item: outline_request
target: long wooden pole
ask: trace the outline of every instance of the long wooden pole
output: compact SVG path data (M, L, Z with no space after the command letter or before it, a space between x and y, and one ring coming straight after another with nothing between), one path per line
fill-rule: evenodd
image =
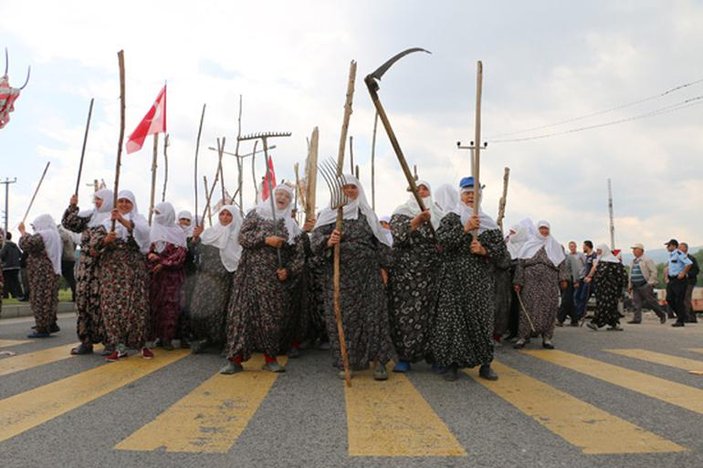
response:
M164 180L162 196L161 202L165 202L167 185L168 179L168 162L167 149L169 145L169 134L166 134L164 140L163 154L164 156Z
M510 167L504 167L503 185L503 189L502 196L499 201L499 208L498 212L497 223L502 232L503 229L503 220L505 213L507 198L508 187L510 171Z
M22 223L24 223L32 207L36 197L44 179L50 164L50 162L47 162L47 163L41 177L32 197L29 205L22 219Z
M315 217L316 197L317 165L319 146L319 132L318 127L314 127L310 141L310 147L306 170L306 194L304 204L305 202L305 221L307 222Z
M237 191L239 194L239 204L240 214L244 217L243 200L243 158L239 154L241 131L241 122L243 106L242 99L242 95L240 95L239 98L238 126L238 131L236 144L235 149L235 154L237 162L238 170L238 186Z
M376 139L378 119L378 112L375 112L373 132L371 154L371 190L372 204L372 208L375 212L375 159Z
M477 64L476 85L475 121L475 123L473 159L474 196L473 207L473 215L478 216L480 209L480 160L481 138L481 107L483 71L482 62L478 60Z
M340 289L341 275L341 247L338 242L334 247L333 258L333 304L340 344L340 350L344 369L346 385L351 388L351 375L342 318ZM337 170L337 176L341 177L343 168L345 147L349 123L352 112L352 106L356 73L356 61L351 61L350 65L343 120L338 149ZM338 207L335 228L341 233L343 225L343 206Z
M608 187L608 196L609 218L610 244L611 250L615 250L615 238L614 233L615 235L614 219L613 200L611 179L609 178L607 179Z
M197 225L198 203L198 156L199 152L200 142L204 118L206 108L206 104L203 104L199 127L197 136L195 153L194 164L194 181L195 203L195 207L196 223ZM201 219L201 224L205 221Z
M203 219L203 226L204 224L204 220L206 215L207 215L210 227L212 227L212 216L210 208L209 197L212 193L212 189L209 189L206 175L203 175L203 181L206 199L206 204L201 219ZM213 189L214 189L215 184L212 185Z
M353 145L353 136L349 136L349 145L350 165L350 171L353 175L354 174L355 168L354 160Z
M89 131L92 113L94 102L94 98L91 98L84 136L82 148L78 174L74 194L78 195L84 159Z
M124 54L123 49L118 52L119 75L120 79L120 129L116 162L115 176L113 196L113 207L116 207L119 193L119 182L121 166L121 160L125 126L125 77ZM114 231L116 220L112 220L111 230Z
M216 187L218 183L218 179L221 173L222 158L223 158L225 143L225 138L223 137L222 139L218 138L217 140L218 152L218 166L216 171L214 180L208 191L208 186L206 177L204 176L205 187L207 198L206 203L206 207L203 213L203 219L208 212L208 214L210 225L212 225L212 215L210 206L211 198Z
M158 133L155 132L153 142L153 151L151 173L152 171L151 186L150 203L148 219L149 224L151 225L155 203L156 178L157 170L158 146Z

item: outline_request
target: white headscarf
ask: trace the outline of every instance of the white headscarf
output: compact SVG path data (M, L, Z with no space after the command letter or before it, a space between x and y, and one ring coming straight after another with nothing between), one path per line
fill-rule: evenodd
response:
M566 258L564 250L560 243L551 235L543 236L539 232L539 227L545 227L550 228L550 224L546 221L542 220L537 223L537 232L532 235L530 239L526 241L519 253L517 258L524 259L532 258L542 247L544 247L548 257L554 266L558 266Z
M44 214L37 217L31 224L35 233L41 235L48 257L52 264L53 269L56 274L61 275L61 266L62 248L63 244L55 222L51 215Z
M112 190L106 189L101 189L94 193L93 198L103 200L100 209L95 206L91 209L80 211L77 215L82 218L90 218L88 225L89 228L94 228L100 226L104 221L110 217L110 213L113 208L113 198L114 198Z
M203 244L215 247L219 249L221 262L228 272L233 272L237 269L238 263L241 257L242 249L238 239L242 223L242 219L239 210L233 205L224 205L218 212L218 219L216 224L204 231L200 237ZM225 227L219 221L219 214L223 211L228 211L232 216L232 222Z
M603 243L596 246L596 250L601 250L601 255L597 259L597 261L607 262L614 263L620 263L620 261L612 252L608 245Z
M534 236L537 232L536 228L530 218L525 218L516 225L512 226L508 235L506 238L506 245L509 253L512 259L517 259L521 249L527 240Z
M141 253L145 254L149 251L150 245L150 228L147 221L143 216L139 214L135 197L131 191L127 190L121 190L118 194L118 199L126 199L130 200L133 206L131 212L122 215L125 219L134 223L134 228L132 232L132 236L137 244ZM115 231L118 238L126 241L129 237L129 231L120 222L115 222ZM105 229L109 232L112 228L112 221L108 218L102 224Z
M446 214L452 210L456 206L459 201L459 193L452 185L444 183L433 192L433 198L437 207Z
M302 231L292 216L292 204L294 196L293 188L285 184L278 184L273 191L273 196L276 220L283 219L288 233L288 243L293 244L295 239ZM272 220L273 216L271 208L271 200L267 199L259 203L255 209L258 215L265 219ZM289 196L289 204L283 209L278 209L275 200L275 194L279 191L285 191Z
M394 245L393 244L393 239L391 229L387 228L382 225L380 227L381 231L386 237L388 241L390 246ZM390 223L391 217L386 215L385 215L379 218L379 224L382 222Z
M176 224L175 210L170 202L163 202L156 205L154 209L154 222L151 227L150 236L150 242L155 245L155 250L159 253L165 249L167 243L180 247L186 247L186 235L182 228Z
M196 223L193 222L193 217L191 212L187 210L183 210L178 213L176 220L177 224L180 219L187 219L191 221L190 226L183 226L179 225L186 235L186 237L192 237L194 228Z
M460 216L462 225L465 225L469 219L473 214L473 207L464 203L459 196L459 199L455 207L451 212ZM478 218L479 216L479 227L478 231L479 235L488 230L500 229L494 220L479 208ZM473 187L466 187L461 189L460 193L473 192Z
M358 219L359 210L365 216L368 224L374 235L378 241L390 247L391 245L387 237L383 234L378 218L368 203L363 187L355 176L350 174L342 174L342 183L345 185L355 185L358 189L359 194L356 200L350 200L343 208L343 219L349 219L354 220ZM323 209L317 219L315 228L331 224L336 221L337 210L329 207Z
M423 202L426 208L430 211L431 215L430 221L433 227L437 229L445 213L434 202L431 193L432 193L432 189L429 183L424 180L416 180L416 186L424 185L430 193L430 196L423 198ZM413 218L421 213L420 208L414 196L410 195L409 200L396 208L393 214L404 215Z

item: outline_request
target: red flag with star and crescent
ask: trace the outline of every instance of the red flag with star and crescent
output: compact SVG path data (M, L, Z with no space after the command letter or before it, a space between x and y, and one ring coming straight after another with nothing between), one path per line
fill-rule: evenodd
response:
M272 159L269 155L268 164L268 170L262 182L261 199L263 201L267 200L270 194L269 191L269 179L270 181L270 186L275 189L276 185L276 177Z
M142 120L136 128L129 136L126 145L126 152L129 154L140 150L145 140L148 135L166 132L166 84L159 93L154 103Z

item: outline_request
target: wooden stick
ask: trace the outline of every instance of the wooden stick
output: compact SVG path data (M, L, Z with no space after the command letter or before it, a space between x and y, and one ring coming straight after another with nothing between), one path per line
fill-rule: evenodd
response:
M25 223L27 217L35 200L37 194L41 186L46 174L50 164L50 162L47 162L47 163L41 177L32 197L29 205L22 219L22 223Z
M254 144L252 154L252 174L255 192L255 205L258 198L258 182L256 177L255 166L256 148L258 144L258 139L256 139Z
M375 212L375 159L376 139L378 119L378 112L375 113L373 132L371 154L371 188L372 204L372 208Z
M340 244L338 243L334 246L333 267L333 305L339 338L341 355L344 369L346 385L351 388L351 375L342 318L340 289L341 285L341 253ZM344 159L345 146L349 122L352 112L352 107L356 70L356 61L351 61L350 66L347 91L344 109L344 114L338 150L337 171L337 176L341 178ZM343 208L341 205L337 211L337 215L335 227L341 234L343 225Z
M502 196L499 201L499 208L498 212L497 223L501 230L503 230L503 218L504 218L507 199L508 184L509 182L510 168L505 166L504 170L503 185L503 189Z
M74 195L78 195L84 159L87 142L91 119L94 102L94 98L91 98L84 136L78 173Z
M473 160L474 193L473 212L473 216L478 216L480 209L480 182L479 178L480 172L480 159L481 137L481 106L483 70L481 61L477 61L476 89L475 118L475 126ZM477 233L473 233L475 238Z
M168 164L167 149L169 145L169 134L166 134L164 140L164 146L163 150L164 158L164 180L162 196L162 202L165 202L166 193L168 177Z
M219 157L218 165L215 176L212 186L208 189L207 180L205 176L204 177L206 194L207 196L206 211L203 212L203 219L207 211L209 220L210 226L212 226L212 215L210 206L211 202L211 198L213 194L214 190L217 185L219 176L221 172L222 159L224 152L225 138L223 137L222 139L218 138L217 140L218 152L218 159Z
M306 170L306 194L304 204L305 202L305 222L315 218L316 199L317 166L319 146L319 132L318 127L314 127L311 135L309 156L308 158Z
M243 202L243 160L239 154L241 131L241 122L243 105L242 102L242 96L240 93L239 100L238 125L238 131L236 144L235 149L235 155L237 159L238 175L238 186L237 191L239 194L239 204L240 214L244 217ZM236 194L232 197L235 198Z
M200 142L204 118L206 108L206 104L203 104L196 144L194 166L194 181L195 203L195 211L196 219L198 212L198 156L199 152ZM205 223L203 219L201 219L201 223ZM197 225L197 218L196 223Z
M203 180L206 198L207 203L206 204L203 215L200 219L203 219L203 225L204 221L206 214L209 221L209 226L212 227L212 216L209 204L208 194L211 194L212 191L208 188L207 178L206 175L203 175ZM212 187L214 188L215 183Z
M349 143L350 163L350 171L353 175L354 174L355 166L354 162L353 145L353 136L349 136Z
M119 183L121 164L121 160L125 126L125 77L124 54L123 49L118 52L119 75L120 79L120 129L116 162L115 176L113 196L113 207L117 206L118 195L119 191ZM116 220L112 219L111 231L115 231L115 226Z
M157 168L158 148L158 133L155 132L153 142L153 151L151 172L152 174L151 184L150 203L148 218L149 225L152 223L153 211L155 204L156 177Z

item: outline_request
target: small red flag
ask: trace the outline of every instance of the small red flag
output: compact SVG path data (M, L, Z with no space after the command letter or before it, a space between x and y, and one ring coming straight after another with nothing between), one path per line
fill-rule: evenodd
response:
M126 145L126 152L129 154L137 151L141 149L145 140L148 135L162 132L166 132L166 84L161 90L152 106L140 123L128 138Z
M263 201L267 200L270 194L269 191L269 179L271 188L275 188L277 184L276 179L272 158L269 156L268 163L268 170L265 177L264 176L261 198L262 202Z

